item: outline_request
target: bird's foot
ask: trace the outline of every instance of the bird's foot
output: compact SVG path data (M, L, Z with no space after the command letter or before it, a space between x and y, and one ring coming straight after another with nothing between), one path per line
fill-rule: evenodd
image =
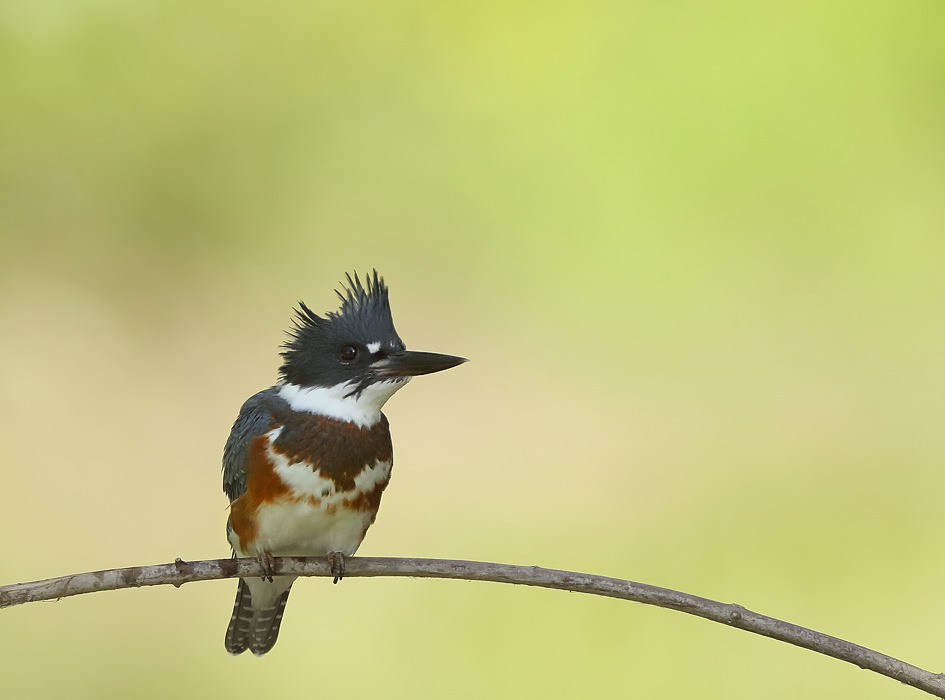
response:
M334 576L333 583L336 584L343 578L345 571L345 560L344 555L340 552L331 552L326 555L329 565L330 573Z
M274 559L272 555L267 552L260 552L257 557L262 570L262 574L261 578L271 583L273 582L273 575Z

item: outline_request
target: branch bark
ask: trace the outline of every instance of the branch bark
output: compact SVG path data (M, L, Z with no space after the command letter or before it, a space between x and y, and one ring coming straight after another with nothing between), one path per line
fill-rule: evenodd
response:
M625 580L568 571L471 561L423 559L358 557L346 559L346 577L371 577L386 576L458 579L527 585L617 598L676 610L785 642L845 661L896 680L941 698L945 698L945 675L932 673L892 657L853 643L749 610L737 604L727 604L669 589ZM185 562L179 559L174 563L90 572L39 581L0 586L0 608L34 601L51 600L97 591L167 584L178 586L188 582L262 575L256 559L227 559ZM274 560L274 573L303 576L331 576L327 561L321 558L282 557Z

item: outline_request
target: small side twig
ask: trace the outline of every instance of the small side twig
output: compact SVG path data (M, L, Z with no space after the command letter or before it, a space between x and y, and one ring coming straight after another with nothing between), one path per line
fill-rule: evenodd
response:
M930 672L887 655L835 637L751 611L739 605L723 603L673 590L626 580L568 571L473 561L403 558L359 557L346 559L345 577L370 577L385 576L459 579L528 585L617 598L676 610L785 642L845 661L896 680L941 698L945 698L945 675ZM178 586L188 582L262 575L256 559L226 559L185 562L179 559L174 563L90 572L39 581L0 586L0 608L30 602L55 599L97 591L166 584ZM326 559L284 557L274 559L274 573L303 576L332 576Z

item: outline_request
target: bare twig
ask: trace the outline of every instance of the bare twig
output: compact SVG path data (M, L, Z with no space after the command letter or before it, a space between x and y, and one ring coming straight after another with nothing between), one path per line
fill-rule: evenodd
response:
M668 589L625 580L568 571L470 561L363 557L346 559L346 577L390 576L459 579L519 584L613 597L680 611L785 642L845 661L894 679L940 698L945 698L945 675L932 673L889 656L850 642L754 612L735 604L727 604ZM65 597L97 591L166 584L178 586L193 581L260 576L261 570L256 559L228 559L186 562L179 559L175 563L91 572L33 582L0 586L0 607ZM332 576L325 558L275 558L274 573L305 576Z

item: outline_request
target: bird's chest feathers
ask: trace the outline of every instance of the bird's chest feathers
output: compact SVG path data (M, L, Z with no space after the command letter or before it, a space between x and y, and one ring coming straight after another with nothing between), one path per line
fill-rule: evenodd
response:
M392 447L387 420L383 418L370 428L360 427L352 423L300 412L293 412L267 434L268 442L267 456L277 474L290 488L301 491L300 495L322 497L369 488L388 478L392 461Z
M253 493L256 481L260 486L255 501L256 548L273 554L296 555L322 554L333 551L353 554L376 515L383 491L389 481L392 464L392 450L386 418L368 429L330 419L310 415L286 420L259 438L263 459L255 461L259 474L249 473L248 493Z
M354 428L342 423L343 428L326 430L315 427L286 425L275 428L267 434L269 441L267 458L274 473L286 487L290 497L322 502L328 507L384 487L389 479L392 463L392 449L385 421L382 430Z

